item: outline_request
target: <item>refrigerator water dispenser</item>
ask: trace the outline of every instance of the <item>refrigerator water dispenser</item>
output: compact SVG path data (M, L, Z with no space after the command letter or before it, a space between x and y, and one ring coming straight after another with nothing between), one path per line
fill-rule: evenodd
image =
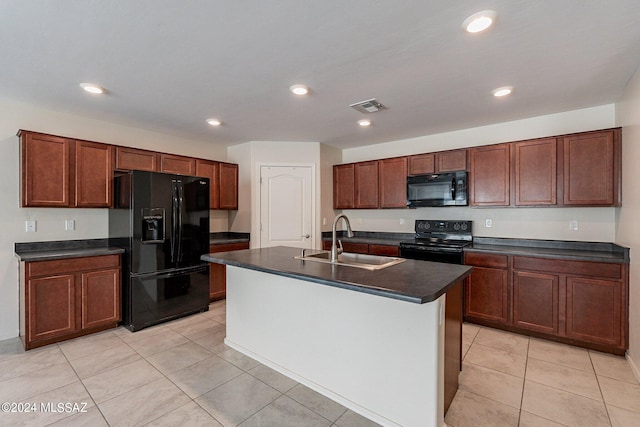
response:
M142 211L142 234L141 239L142 243L163 243L165 240L165 208L144 208Z

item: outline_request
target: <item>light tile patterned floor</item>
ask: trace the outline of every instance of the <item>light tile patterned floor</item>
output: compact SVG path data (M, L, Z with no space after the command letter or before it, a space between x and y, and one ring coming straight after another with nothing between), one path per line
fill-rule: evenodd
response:
M446 416L446 422L452 427L498 426L502 427L589 426L640 427L640 386L625 358L465 323L463 327L463 369L460 376L460 388Z
M225 306L224 301L211 304L210 311L133 333L121 328L26 352L17 339L0 342L0 402L36 403L37 412L19 413L0 412L0 425L134 426L305 426L370 427L376 424L263 365L225 346ZM445 420L451 427L482 426L640 426L640 388L625 359L486 328L465 324L463 328L464 367L460 377L460 389ZM40 403L86 403L86 412L41 412Z

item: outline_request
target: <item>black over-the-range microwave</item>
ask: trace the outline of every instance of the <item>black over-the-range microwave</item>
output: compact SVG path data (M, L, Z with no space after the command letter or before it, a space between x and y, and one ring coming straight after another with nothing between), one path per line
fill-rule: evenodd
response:
M411 208L422 207L468 206L467 193L467 172L463 171L445 173L411 176L407 178L407 206Z

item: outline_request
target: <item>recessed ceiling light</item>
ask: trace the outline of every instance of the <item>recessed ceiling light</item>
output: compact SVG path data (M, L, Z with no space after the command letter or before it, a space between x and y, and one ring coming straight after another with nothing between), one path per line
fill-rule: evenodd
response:
M370 120L366 119L362 119L357 121L358 125L362 127L367 127L371 125L372 123Z
M106 92L106 90L102 87L94 84L88 83L82 83L81 82L80 87L86 91L93 94L102 94Z
M513 91L513 87L511 86L503 86L505 87L500 87L496 89L494 89L491 93L496 97L503 97L508 95L512 93Z
M212 118L206 120L208 124L214 127L221 126L222 122L218 119Z
M464 30L470 33L477 33L485 30L491 26L495 20L497 16L497 12L490 10L486 10L475 13L464 20L462 26Z
M298 95L304 95L308 94L309 90L309 88L305 85L300 84L296 84L291 86L290 87L290 91L295 94Z

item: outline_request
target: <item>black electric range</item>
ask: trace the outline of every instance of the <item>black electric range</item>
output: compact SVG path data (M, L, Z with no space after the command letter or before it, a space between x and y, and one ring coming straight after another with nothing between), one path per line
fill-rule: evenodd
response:
M441 262L456 264L463 264L463 248L472 244L472 221L466 221L456 220L450 221L444 220L415 220L415 240L400 242L400 256L404 258Z

